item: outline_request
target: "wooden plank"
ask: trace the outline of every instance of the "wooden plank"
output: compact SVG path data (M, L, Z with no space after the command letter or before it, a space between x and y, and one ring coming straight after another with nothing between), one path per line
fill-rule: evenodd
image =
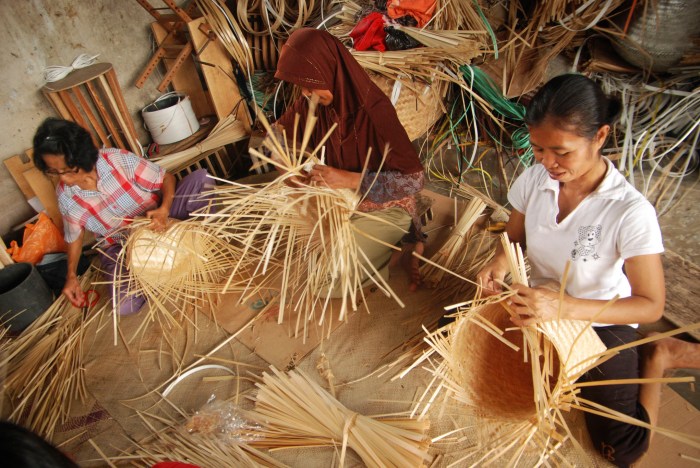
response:
M7 247L3 240L0 237L0 268L2 268L7 265L9 265L15 263L7 251Z
M171 84L174 90L181 92L189 96L195 115L200 118L214 113L208 97L202 86L193 58L190 54L174 75ZM168 35L167 31L162 25L154 21L151 25L152 32L158 44L162 44L164 41L168 41L163 45L173 45L177 41L173 38L165 39ZM165 57L163 61L167 70L171 70L176 59Z
M700 295L698 291L696 282L700 275L700 266L670 250L666 250L662 257L664 267L666 290L666 304L664 318L679 327L700 322L700 312L697 307L700 302ZM688 333L696 339L700 341L700 330L696 330Z
M19 155L13 156L4 160L4 163L10 174L27 200L32 198L36 195L29 184L23 176L24 172L34 167L32 159L28 158L26 154L21 154Z
M119 137L119 131L111 118L105 105L99 95L92 82L87 82L85 84L94 105L101 117L102 121L110 133L111 140L107 147L117 146L112 142L116 142Z
M51 180L36 168L31 168L23 173L23 175L41 203L48 215L62 233L63 229L62 217L59 210L56 195L55 187Z
M42 89L42 91L54 92L69 89L82 84L106 73L112 69L112 65L109 63L97 63L86 67L75 70L66 77L60 80L46 84Z
M70 113L59 97L56 93L47 91L46 89L42 89L43 94L47 98L54 108L58 115L67 120L71 119Z
M92 108L85 97L80 87L77 87L72 90L78 101L83 111L95 132L98 136L103 146L108 147L110 146L109 139L106 133L105 133ZM99 144L95 145L99 148Z
M105 78L109 86L109 91L113 98L116 102L120 115L123 119L122 128L130 146L130 150L135 154L143 156L140 146L137 140L137 133L130 113L124 98L114 70L110 69L105 73L104 77L100 77L100 81Z
M106 99L107 106L111 114L116 120L122 135L127 140L125 144L118 147L128 150L138 155L142 155L139 145L135 141L135 130L130 135L130 122L132 127L134 122L131 122L131 117L128 112L124 113L118 100L117 96L121 97L121 92L118 86L114 93L105 75L101 76L97 80L98 87ZM114 136L118 139L118 134Z
M195 50L200 51L198 58L202 65L202 72L208 87L211 100L215 113L220 120L231 113L242 98L238 90L238 86L234 78L232 60L220 41L211 41L207 43L208 37L198 28L205 20L201 18L188 23L188 27ZM237 107L237 118L242 121L247 132L251 131L250 120L246 104Z

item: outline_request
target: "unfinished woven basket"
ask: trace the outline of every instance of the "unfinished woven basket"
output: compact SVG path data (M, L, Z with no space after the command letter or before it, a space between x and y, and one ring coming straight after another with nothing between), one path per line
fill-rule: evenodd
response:
M207 241L199 232L182 228L176 223L163 233L154 232L146 226L133 230L129 253L129 268L134 276L153 285L160 285L174 282L186 275L207 259L197 252L203 252Z
M535 383L533 368L534 364L529 353L526 360L523 352L524 344L523 329L514 327L501 303L497 302L485 305L473 311L480 318L466 316L456 323L452 336L452 354L456 357L452 371L455 382L474 406L483 412L484 416L509 420L526 420L537 415L537 408L534 385L548 385L545 381ZM563 320L543 324L540 328L540 365L548 379L549 392L558 393L554 390L558 382L574 382L594 359L607 349L587 322ZM521 349L516 351L505 344L484 328L486 321L493 325L492 330L504 331L502 337ZM548 341L552 346L545 346Z

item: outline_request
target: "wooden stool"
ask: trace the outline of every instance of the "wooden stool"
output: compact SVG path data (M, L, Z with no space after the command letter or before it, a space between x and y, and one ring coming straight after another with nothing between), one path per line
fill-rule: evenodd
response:
M79 124L90 132L97 147L115 147L128 150L138 155L142 155L135 128L122 94L111 63L98 63L74 71L59 81L48 83L41 90L61 117Z

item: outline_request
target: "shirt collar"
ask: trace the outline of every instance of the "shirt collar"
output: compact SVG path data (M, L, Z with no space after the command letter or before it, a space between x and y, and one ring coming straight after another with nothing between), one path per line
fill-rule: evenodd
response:
M604 161L606 162L607 170L604 179L594 192L590 193L588 197L593 198L600 198L605 199L620 200L624 198L626 186L624 177L619 172L608 158L603 156ZM559 182L549 177L545 172L545 176L543 182L537 187L541 190L550 190L556 193L559 193Z
M103 177L105 173L109 173L110 168L103 160L101 151L95 164L95 166L98 175L97 186L97 191L87 190L83 189L78 186L69 186L63 183L63 190L65 194L71 197L77 194L80 194L85 197L89 197L101 194Z

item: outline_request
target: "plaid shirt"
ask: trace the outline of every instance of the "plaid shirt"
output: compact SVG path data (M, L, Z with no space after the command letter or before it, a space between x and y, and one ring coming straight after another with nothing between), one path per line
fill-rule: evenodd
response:
M109 245L121 241L124 237L123 233L114 233L118 229L130 223L129 219L143 215L148 211L158 207L160 200L159 191L163 182L165 170L155 164L124 150L110 148L100 150L96 164L97 178L97 191L84 190L77 186L66 186L61 182L57 187L57 195L59 208L63 216L65 241L69 243L77 240L82 228L95 233L98 239L104 238Z

